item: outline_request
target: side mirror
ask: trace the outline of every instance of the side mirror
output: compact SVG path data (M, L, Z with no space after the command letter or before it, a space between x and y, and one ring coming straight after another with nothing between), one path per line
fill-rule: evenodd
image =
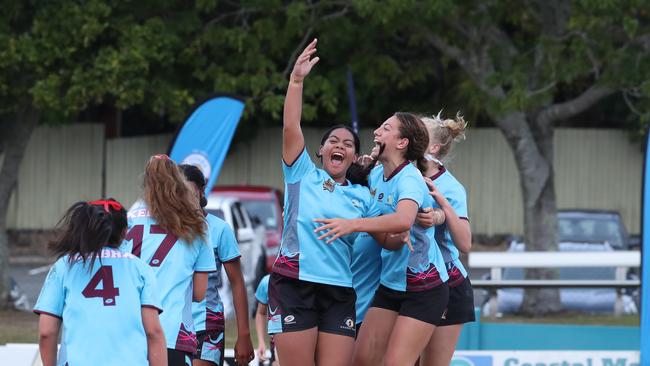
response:
M640 235L631 235L628 240L628 246L629 250L640 250L641 248L641 239Z
M253 225L253 226L257 226L262 225L262 222L258 216L253 216L251 217L251 221Z

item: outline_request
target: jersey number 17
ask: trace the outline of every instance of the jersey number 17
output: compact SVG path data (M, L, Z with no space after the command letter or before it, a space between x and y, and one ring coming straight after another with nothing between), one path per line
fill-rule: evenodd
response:
M149 232L151 234L165 234L165 236L153 255L149 263L150 266L155 267L159 267L162 263L162 262L169 253L179 238L173 234L169 233L160 226L158 225L151 225ZM134 225L126 235L125 240L133 240L132 254L138 257L141 257L141 252L144 233L144 225Z

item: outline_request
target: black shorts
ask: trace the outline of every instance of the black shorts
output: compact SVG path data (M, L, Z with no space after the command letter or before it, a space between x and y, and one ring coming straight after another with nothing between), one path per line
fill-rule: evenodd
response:
M446 311L441 320L439 326L462 324L475 321L473 290L469 278L466 278L455 286L449 288L449 299Z
M198 359L211 362L216 365L221 366L224 364L225 338L225 331L199 331L197 334L198 343L195 358Z
M170 366L192 366L192 355L188 352L172 349L167 348L167 352L168 364Z
M381 308L397 312L400 315L412 318L435 325L439 325L444 311L447 306L449 295L449 288L446 282L442 284L428 290L413 292L415 291L407 292L392 290L380 284L375 294L371 307Z
M353 288L316 283L290 278L276 273L272 273L269 280L268 327L269 334L274 334L306 330L316 327L322 332L355 337L355 310L356 294Z

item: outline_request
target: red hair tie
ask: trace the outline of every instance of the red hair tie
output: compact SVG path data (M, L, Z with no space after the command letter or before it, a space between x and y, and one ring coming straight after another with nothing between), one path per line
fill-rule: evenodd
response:
M170 159L168 155L164 154L158 154L153 156L154 159L161 159L168 160Z
M111 213L109 207L113 209L114 211L118 211L122 209L123 208L121 204L120 203L116 201L104 200L98 200L89 202L87 202L91 205L98 206L103 206L103 208L107 213Z

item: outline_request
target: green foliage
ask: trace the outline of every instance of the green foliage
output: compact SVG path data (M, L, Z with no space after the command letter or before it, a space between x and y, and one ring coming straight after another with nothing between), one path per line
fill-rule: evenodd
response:
M57 120L73 120L78 113L99 104L124 109L136 107L174 122L182 120L194 103L216 92L237 94L246 99L245 119L255 126L280 123L283 98L291 65L289 57L297 52L301 41L318 36L321 61L306 84L304 116L306 123L325 124L348 121L346 71L353 70L361 126L373 126L398 109L432 114L442 108L459 109L478 119L485 111L494 116L513 110L530 112L555 102L571 99L595 83L624 90L639 122L650 119L650 66L648 41L636 41L649 33L650 19L646 0L576 0L571 2L513 1L394 0L386 1L362 0L316 2L265 0L228 1L200 0L190 4L174 0L142 0L28 1L2 0L3 11L0 15L0 113L10 113L26 99ZM479 80L469 77L454 59L429 43L429 35L436 35L449 45L459 49L466 61L483 71ZM492 88L500 88L504 95L498 98L485 92Z

